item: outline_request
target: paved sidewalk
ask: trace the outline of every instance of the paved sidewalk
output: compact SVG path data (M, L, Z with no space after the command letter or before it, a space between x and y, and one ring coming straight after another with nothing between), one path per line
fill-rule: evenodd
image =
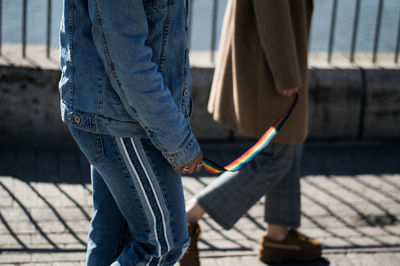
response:
M306 143L303 161L302 196L302 224L301 231L323 242L324 248L323 259L310 263L287 263L278 265L400 265L400 143L385 143L372 142L342 143ZM92 211L91 192L88 165L82 155L74 149L46 148L30 148L0 147L0 265L84 265L87 232ZM258 261L256 257L260 236L266 226L263 220L263 198L230 230L226 231L206 216L202 221L201 261L203 266L226 265L265 265ZM221 144L205 143L203 147L204 153L209 157L223 163L228 162L251 144ZM183 177L185 194L188 199L216 178L203 173L194 177Z

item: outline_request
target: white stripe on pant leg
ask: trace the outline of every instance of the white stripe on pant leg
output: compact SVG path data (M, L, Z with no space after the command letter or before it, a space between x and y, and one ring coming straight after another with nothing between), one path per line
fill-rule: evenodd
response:
M158 249L158 256L161 256L161 245L158 239L156 224L156 220L155 215L152 209L148 198L145 192L143 185L135 168L130 158L122 138L118 138L121 143L126 157L137 179L145 199L148 206L153 219L153 227L155 234L155 239L157 243ZM147 265L149 265L152 259L151 259Z
M165 216L158 197L151 179L145 166L143 162L135 144L132 138L130 138L132 144L135 151L137 157L145 173L147 179L150 184L151 187L159 209L162 217L163 227L164 234L165 240L167 244L167 252L171 250L171 247L168 239L167 232L167 224L165 218ZM161 261L161 257L159 261L160 263Z

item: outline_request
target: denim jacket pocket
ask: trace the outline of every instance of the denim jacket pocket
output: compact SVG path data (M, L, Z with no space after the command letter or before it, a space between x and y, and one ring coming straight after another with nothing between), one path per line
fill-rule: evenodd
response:
M80 149L84 154L90 164L94 165L101 161L105 158L102 137L100 134L93 133L70 127L70 131L73 137L77 143Z

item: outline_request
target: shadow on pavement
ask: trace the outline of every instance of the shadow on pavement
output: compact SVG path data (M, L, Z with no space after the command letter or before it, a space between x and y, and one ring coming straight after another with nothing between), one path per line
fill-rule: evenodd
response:
M315 175L349 175L372 174L388 174L400 172L400 141L363 141L333 142L305 142L302 163L302 176ZM216 162L221 165L227 165L238 157L251 147L254 143L250 142L236 143L212 144L206 142L203 146L203 150L204 156ZM201 172L198 176L213 176Z
M295 265L304 266L326 266L330 265L330 262L324 258L323 258L316 260L312 261L300 262L290 261L279 263L272 263L266 265L275 266L297 266Z
M323 250L336 250L356 249L360 250L390 248L400 250L400 244L392 239L400 239L400 234L396 228L400 224L398 211L394 211L391 207L400 205L400 198L392 192L400 189L398 182L384 175L400 174L400 142L380 142L342 143L306 143L304 147L303 162L302 195L308 206L303 208L302 219L307 222L312 230L320 232L329 240ZM91 197L89 165L80 151L75 148L48 148L0 147L0 176L17 180L19 186L41 202L41 208L45 209L53 218L54 222L70 239L74 245L66 249L50 236L49 230L31 209L29 201L4 179L0 180L0 191L13 202L12 208L17 209L21 216L32 225L33 229L46 247L37 247L28 244L12 217L5 212L0 213L0 222L7 234L15 243L13 247L2 247L0 251L35 252L39 253L50 252L84 252L87 238L69 222L68 217L46 193L38 188L38 183L50 186L52 192L63 198L79 215L81 221L87 225L90 219L89 206L83 204L76 196L76 192L65 186L70 185ZM223 230L210 219L202 219L205 237L200 241L202 253L234 252L251 252L257 249L259 238L265 227L262 210L257 212L249 212L241 220L245 227L235 227L228 231ZM216 144L206 143L202 145L205 156L223 165L229 163L249 148L253 143ZM214 175L208 175L202 172L184 184L185 193L191 197L201 189L205 187ZM269 265L329 265L329 261L321 259L311 263L282 263ZM369 194L364 191L373 191L374 195ZM379 230L380 234L375 234L373 230ZM343 215L343 208L348 212ZM368 176L372 176L372 183Z
M89 165L85 157L77 148L45 147L46 148L30 147L25 148L21 147L16 148L10 147L0 147L0 176L11 176L27 182L40 182L57 183L80 184L90 184L90 172Z
M302 163L302 175L349 175L372 174L387 174L400 172L400 142L390 142L325 142L321 143L311 142L305 144ZM0 176L12 176L27 181L59 183L90 183L89 165L81 152L75 147L68 148L62 147L49 148L31 147L0 147ZM204 155L208 158L215 161L221 165L226 165L238 157L255 143L248 142L240 142L220 144L206 141L202 146ZM216 177L203 171L193 176L209 176Z

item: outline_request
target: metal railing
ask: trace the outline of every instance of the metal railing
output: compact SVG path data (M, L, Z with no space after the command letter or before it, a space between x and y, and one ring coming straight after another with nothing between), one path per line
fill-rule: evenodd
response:
M378 49L381 27L384 0L379 0L376 23L372 55L372 62L376 64ZM354 62L354 57L355 49L357 38L358 29L360 14L360 8L361 0L356 0L354 19L353 26L351 43L350 52L350 62ZM331 19L330 33L328 51L328 62L331 62L335 33L335 27L337 19L337 6L338 0L333 0ZM398 55L399 51L396 48L395 52L395 62L398 63ZM399 36L396 42L397 47L399 46ZM398 33L400 31L400 23L399 25ZM398 21L400 22L400 16Z
M22 7L21 5L22 13L22 29L21 31L22 57L26 59L27 36L27 27L28 5L28 0L22 0ZM46 19L46 55L48 59L50 56L51 44L51 40L52 36L51 34L52 18L52 4L53 0L47 0ZM2 36L3 32L3 0L0 0L0 55L2 55L2 48L3 40Z
M212 16L211 27L209 30L210 38L209 36L210 43L209 47L210 55L210 61L214 64L215 52L217 49L219 36L217 36L218 28L218 20L223 19L218 15L220 10L218 4L219 0L209 0L210 8L210 12ZM377 1L378 6L375 24L373 43L372 51L369 52L372 54L372 62L377 63L377 56L381 39L382 21L384 14L383 10L385 4L385 0L363 0L366 1ZM334 53L335 37L337 37L336 26L338 19L338 6L339 0L331 0L332 2L330 18L329 35L327 49L326 51L328 64L332 61L332 56ZM356 0L355 2L350 45L348 52L349 54L349 61L354 63L359 30L362 0ZM52 18L52 12L53 0L47 0L46 15L46 28L42 30L46 31L46 56L50 57L51 44L52 34L51 36ZM22 0L22 28L21 33L22 57L26 57L27 37L27 30L28 0ZM393 59L396 64L399 64L400 41L400 15L398 13L397 34L394 41ZM193 36L193 21L192 17L196 11L192 6L198 1L206 1L204 0L191 0L191 4L189 10L189 36ZM0 0L0 56L2 53L3 35L3 7L4 1Z
M0 0L0 56L2 53L1 54L2 50L2 24L3 18L2 20L3 8L2 10L3 5L2 0Z
M336 34L337 13L339 0L332 0L331 15L330 21L329 38L327 50L327 60L329 64L332 60L333 53ZM357 38L358 36L360 16L361 12L360 12L362 0L356 0L354 10L354 16L352 30L351 44L349 48L349 60L352 64L355 58ZM383 14L384 0L377 0L378 2L377 16L375 25L375 29L372 53L372 61L375 65L377 61L377 57L380 40L380 35L381 31ZM216 31L218 7L217 0L212 0L212 30L211 28L210 58L211 62L214 62L214 54L216 50L218 39L216 35ZM394 56L394 62L398 64L400 48L400 13L398 17L397 36L395 42L395 48L393 52ZM205 1L203 0L192 0L192 4L195 1ZM194 15L191 13L190 18Z

